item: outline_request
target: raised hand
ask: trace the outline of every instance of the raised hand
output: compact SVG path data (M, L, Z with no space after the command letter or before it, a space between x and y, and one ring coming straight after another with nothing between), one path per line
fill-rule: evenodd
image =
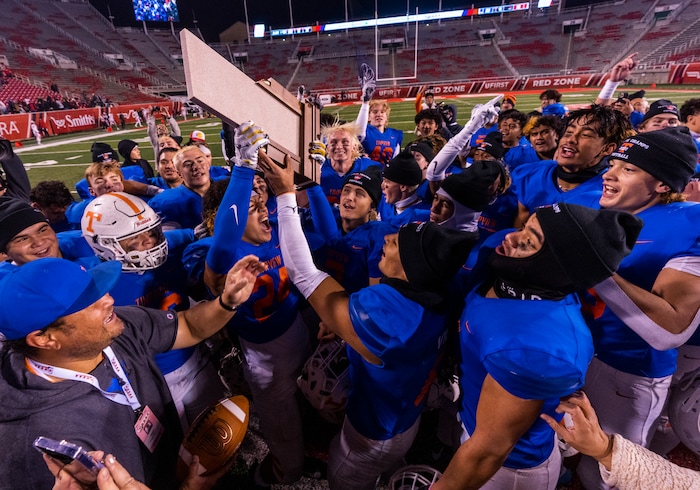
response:
M241 166L246 166L252 168L257 168L258 158L258 150L262 147L269 144L269 140L261 127L256 125L253 121L246 121L240 125L235 129L234 142L236 149L236 159L235 164Z
M317 163L322 164L325 162L327 153L326 146L322 141L318 140L313 140L309 145L309 158Z
M638 54L635 52L616 64L615 64L610 73L609 80L613 82L621 82L629 78L632 71L636 66L638 61L633 58Z
M237 306L245 302L249 297L252 292L257 276L266 270L265 264L259 261L259 259L253 255L248 255L237 261L227 274L224 288L221 294L223 300L226 305L233 306Z
M358 79L360 86L362 95L362 102L369 102L371 99L376 89L376 78L374 70L366 63L362 63L360 67L360 76L359 74Z
M472 111L472 116L465 126L472 134L482 127L487 122L498 115L498 109L495 104L503 99L503 94L499 94L491 100Z

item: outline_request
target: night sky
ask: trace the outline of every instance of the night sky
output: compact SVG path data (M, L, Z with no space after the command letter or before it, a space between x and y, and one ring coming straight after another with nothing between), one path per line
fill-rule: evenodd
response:
M311 0L247 0L248 14L250 24L263 23L269 28L285 28L290 26L289 5L291 1L293 18L295 26L312 25L317 21L321 23L345 21L345 0L329 0L323 1ZM207 41L218 41L218 34L226 29L237 21L245 22L244 0L177 0L181 22L174 27L179 28L192 26L193 13L204 36ZM417 7L421 13L437 11L440 0L377 0L379 16L400 15L405 14L408 8L412 14ZM92 4L106 16L108 5L114 18L115 26L141 25L134 20L132 0L89 0ZM375 0L347 0L349 18L353 20L374 18ZM442 10L449 10L469 8L472 4L457 0L442 0ZM486 6L499 5L501 0L477 0L472 3L476 6ZM597 2L588 0L567 0L566 5L571 6ZM152 24L156 29L162 25ZM161 26L167 28L168 23Z

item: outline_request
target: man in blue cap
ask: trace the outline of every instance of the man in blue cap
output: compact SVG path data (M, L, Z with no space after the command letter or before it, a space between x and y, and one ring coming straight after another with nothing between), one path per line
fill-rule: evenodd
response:
M249 297L257 275L265 269L255 256L247 256L235 264L227 274L224 292L215 300L201 303L184 312L163 311L134 306L115 308L109 292L119 278L121 264L116 261L105 262L87 271L76 264L63 259L49 258L32 261L14 270L0 280L0 332L6 340L0 355L0 396L4 401L0 422L0 438L13 448L0 463L0 473L16 489L51 488L55 479L43 466L41 455L32 449L32 441L39 436L76 443L88 451L100 449L117 456L133 477L155 488L176 488L175 470L182 433L169 390L153 359L155 353L194 345L212 335L232 317L238 306Z

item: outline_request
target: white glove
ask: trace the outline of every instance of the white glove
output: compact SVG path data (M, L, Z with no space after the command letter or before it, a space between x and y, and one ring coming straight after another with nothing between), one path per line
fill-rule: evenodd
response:
M376 89L376 78L374 70L366 63L362 63L360 67L360 74L358 78L362 94L362 102L369 102L371 99Z
M326 159L326 146L321 140L316 140L309 143L309 155L310 159L320 164L324 163Z
M426 172L426 179L431 182L438 182L445 179L446 170L460 152L467 148L473 134L496 115L498 115L498 110L494 105L503 98L502 94L495 97L485 104L477 107L473 110L471 118L460 132L450 139L440 152L436 155L429 165Z
M472 135L482 127L489 121L498 116L499 111L495 104L504 98L502 93L481 106L475 108L473 111L470 119L465 126L465 130L468 128Z
M235 129L234 142L236 149L235 165L240 166L244 166L257 169L258 155L258 151L261 147L269 144L269 140L261 127L257 126L253 121L246 121L240 125Z

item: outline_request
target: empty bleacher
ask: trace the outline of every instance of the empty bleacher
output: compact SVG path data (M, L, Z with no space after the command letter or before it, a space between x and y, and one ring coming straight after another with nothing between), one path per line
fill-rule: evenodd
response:
M357 87L357 67L360 62L376 63L380 78L404 79L401 83L443 82L581 71L602 71L628 52L639 51L644 66L700 60L700 0L618 0L574 9L536 9L497 16L466 18L423 23L418 26L418 49L415 53L416 25L411 24L380 27L377 37L373 28L227 44L215 43L210 45L254 79L273 77L292 91L300 84L315 90L349 90ZM40 93L55 81L64 96L96 92L118 102L146 96L139 93L139 86L181 85L184 81L178 31L115 27L85 0L33 0L31 4L18 0L4 0L0 23L1 49L13 71L29 79L29 87L36 87ZM583 19L582 29L574 35L562 33L562 21ZM665 6L676 8L665 18L656 21L655 10ZM30 52L30 48L51 51L45 56ZM380 46L383 39L392 39L392 46ZM379 85L395 84L393 80L380 80ZM248 53L235 61L234 53ZM18 29L24 25L33 25L33 29ZM490 31L485 39L480 30Z

